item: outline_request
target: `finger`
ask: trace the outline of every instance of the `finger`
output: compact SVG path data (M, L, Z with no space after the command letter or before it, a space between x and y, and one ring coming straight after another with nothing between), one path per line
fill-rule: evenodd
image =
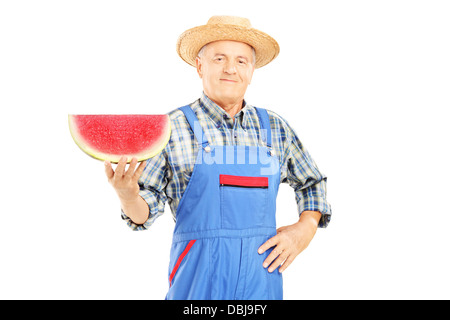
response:
M116 168L115 175L115 177L122 178L124 174L125 170L126 162L127 162L127 158L123 156L124 157L121 157Z
M113 179L114 174L114 170L112 168L110 161L106 160L104 163L105 167L105 172L108 179L109 181L112 177Z
M271 265L274 260L282 253L282 249L279 248L279 246L276 246L270 253L264 261L263 263L263 267L266 268L270 265Z
M288 254L283 251L278 257L270 266L268 270L270 273L274 271L277 268L285 261L288 256Z
M274 246L278 244L279 240L279 239L278 235L275 235L275 236L267 240L264 244L259 247L258 252L260 254L264 253L265 251Z
M142 161L139 165L134 174L133 179L138 180L142 174L146 166L146 161Z
M292 254L287 257L287 258L284 262L282 266L280 267L279 272L281 273L286 270L287 267L293 262L295 257Z
M131 178L132 177L133 177L136 165L137 165L137 158L135 157L134 156L131 160L130 164L127 171L126 171L125 175Z

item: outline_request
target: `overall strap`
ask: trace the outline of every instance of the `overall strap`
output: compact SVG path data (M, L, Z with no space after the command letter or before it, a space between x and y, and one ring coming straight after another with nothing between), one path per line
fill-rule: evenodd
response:
M272 140L271 137L271 130L269 117L266 109L260 108L255 107L261 126L261 135L263 140L267 145L270 149L271 147Z
M192 130L193 131L198 143L204 148L208 145L208 140L207 140L202 128L201 127L197 117L196 116L190 105L187 105L180 108L179 108L184 114L187 119L190 126Z

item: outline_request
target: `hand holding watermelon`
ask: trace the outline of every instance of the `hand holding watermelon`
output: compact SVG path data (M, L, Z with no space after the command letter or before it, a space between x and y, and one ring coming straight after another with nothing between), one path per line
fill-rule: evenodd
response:
M134 156L131 161L127 171L125 168L127 161L127 157L122 157L119 161L115 171L113 169L110 161L105 161L105 172L109 182L113 187L117 193L121 202L129 202L135 200L136 196L138 196L139 191L138 180L143 171L145 167L145 161L141 162L136 170L136 168L138 161Z
M146 165L146 161L141 162L137 168L138 161L136 157L133 157L127 170L125 169L127 162L127 157L121 157L115 171L113 169L110 161L105 161L105 172L109 182L115 190L120 200L122 208L126 215L132 219L135 223L142 224L147 220L149 211L147 203L139 196L139 190L138 181Z

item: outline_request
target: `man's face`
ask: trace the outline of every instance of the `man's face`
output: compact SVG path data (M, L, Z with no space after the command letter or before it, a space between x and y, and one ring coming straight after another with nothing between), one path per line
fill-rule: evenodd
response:
M203 87L206 95L215 102L222 106L222 104L231 104L243 100L247 88L251 81L254 69L252 48L245 43L233 41L217 41L208 44L203 53L201 58L197 58L197 70L199 75L203 82Z

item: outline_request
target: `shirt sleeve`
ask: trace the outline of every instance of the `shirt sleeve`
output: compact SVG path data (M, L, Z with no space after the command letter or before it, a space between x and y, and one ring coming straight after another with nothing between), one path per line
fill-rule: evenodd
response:
M327 177L320 172L316 164L302 144L293 129L285 121L286 141L285 154L282 163L282 182L287 183L294 189L299 215L304 211L319 211L322 215L319 223L319 227L324 228L328 226L331 218L331 208L326 198L327 192Z
M169 171L167 164L166 154L165 149L157 155L147 161L146 166L138 182L140 188L139 195L145 200L149 207L149 216L146 222L142 224L136 224L121 210L121 218L126 221L127 225L133 230L138 231L147 229L153 224L156 219L164 213L164 209L167 198L165 190L167 183Z

